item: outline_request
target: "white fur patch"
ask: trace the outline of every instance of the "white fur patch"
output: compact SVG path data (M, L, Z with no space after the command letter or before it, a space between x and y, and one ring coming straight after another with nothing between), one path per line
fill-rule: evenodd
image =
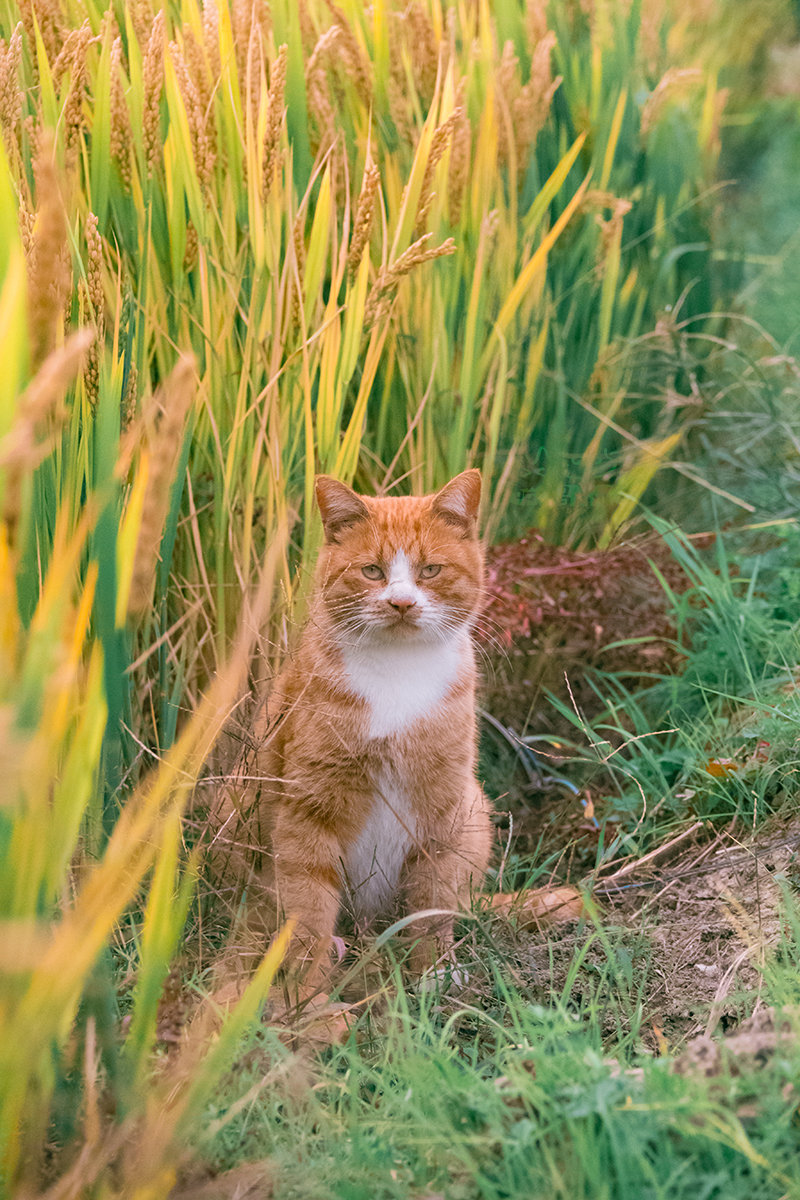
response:
M462 664L467 660L469 641L467 631L461 631L445 641L431 641L422 638L382 639L370 640L355 648L343 648L343 655L347 681L353 692L369 704L371 712L369 734L371 738L384 738L403 732L417 721L432 714L455 682Z
M425 969L416 985L416 989L418 993L441 992L446 992L452 989L461 990L467 986L470 978L469 972L458 966L455 960Z
M387 585L382 594L389 603L410 603L421 609L426 606L426 597L413 578L411 565L406 554L402 551L398 551L390 564Z
M384 911L396 895L401 870L407 854L416 839L416 821L409 804L396 779L386 772L380 780L369 817L356 842L348 851L344 863L344 873L353 912L357 920L366 921Z

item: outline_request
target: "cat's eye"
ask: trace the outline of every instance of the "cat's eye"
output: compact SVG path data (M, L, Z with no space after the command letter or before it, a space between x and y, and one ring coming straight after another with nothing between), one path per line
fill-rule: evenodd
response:
M427 564L420 569L420 577L424 579L430 579L438 575L442 568L440 564Z
M384 571L376 564L369 564L362 567L362 573L367 579L374 580L380 580L384 579Z

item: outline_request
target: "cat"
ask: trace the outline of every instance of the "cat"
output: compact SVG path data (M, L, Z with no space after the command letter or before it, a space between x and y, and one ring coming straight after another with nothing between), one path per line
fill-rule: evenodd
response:
M296 650L273 685L257 745L254 775L261 785L239 804L246 818L237 837L263 856L264 867L248 883L249 925L271 931L284 916L296 924L288 964L301 998L324 992L339 919L346 912L359 930L396 915L401 906L409 916L410 969L417 976L446 960L452 946L454 920L484 881L493 841L489 802L476 777L476 662L470 633L482 606L484 561L478 528L482 476L474 469L462 472L433 495L377 498L361 495L339 480L322 474L315 483L324 533L307 620ZM510 907L511 897L494 897L496 907ZM551 895L534 909L547 916Z

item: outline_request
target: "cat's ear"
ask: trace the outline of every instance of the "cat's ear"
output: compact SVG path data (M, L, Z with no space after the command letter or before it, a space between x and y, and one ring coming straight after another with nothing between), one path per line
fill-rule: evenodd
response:
M321 475L316 477L315 486L317 502L321 513L326 541L336 542L341 532L348 527L369 517L369 511L361 498L349 487L331 476Z
M481 494L481 475L477 469L470 469L456 476L433 497L432 512L447 522L459 528L465 537L473 537L477 535L477 523Z

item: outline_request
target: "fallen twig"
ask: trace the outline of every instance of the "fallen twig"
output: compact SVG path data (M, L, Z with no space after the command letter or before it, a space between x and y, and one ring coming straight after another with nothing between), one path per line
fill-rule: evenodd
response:
M605 888L609 885L634 872L643 866L661 856L676 845L683 841L704 826L704 821L698 820L668 841L657 847L640 858L628 863L612 874L601 881L599 885Z

